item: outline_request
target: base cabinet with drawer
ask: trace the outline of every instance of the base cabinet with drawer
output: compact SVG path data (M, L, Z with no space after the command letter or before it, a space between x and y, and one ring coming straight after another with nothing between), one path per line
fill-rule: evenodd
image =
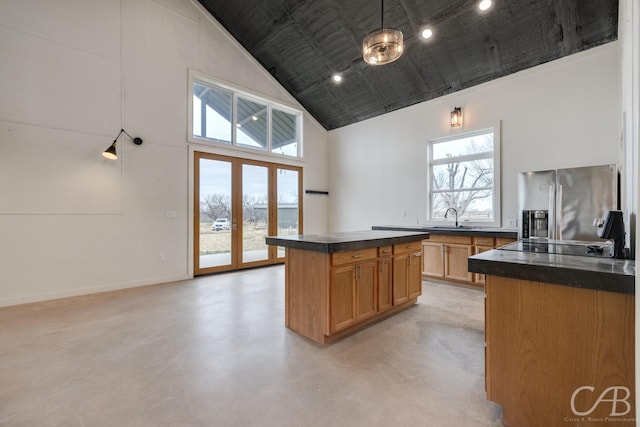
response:
M431 234L429 239L423 241L423 265L422 274L426 277L470 285L484 286L484 275L469 272L467 258L472 255L513 242L517 239L476 236L463 236Z
M394 245L393 270L393 304L396 305L404 303L421 295L422 291L421 269L422 265L422 256L421 243L417 242L412 244L398 245Z
M333 253L321 253L287 247L286 270L285 324L291 329L318 342L325 343L376 320L412 305L422 293L422 244L420 239L415 242Z

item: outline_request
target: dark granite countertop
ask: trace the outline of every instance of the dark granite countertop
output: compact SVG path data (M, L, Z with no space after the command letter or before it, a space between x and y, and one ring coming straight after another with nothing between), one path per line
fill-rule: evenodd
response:
M417 225L415 226L373 226L372 230L385 230L404 231L427 232L439 235L455 235L464 236L487 237L510 238L518 239L518 233L516 229L511 229L476 227L468 227L464 226L459 228L451 227L428 226L422 225Z
M313 235L271 236L266 237L266 244L271 245L329 253L370 248L375 247L404 243L427 239L430 234L421 232L394 231L386 230L366 230L360 231Z
M472 272L548 283L595 290L600 290L635 295L635 275L636 265L635 260L623 260L607 258L526 252L499 250L493 250L474 255L468 258L468 270Z

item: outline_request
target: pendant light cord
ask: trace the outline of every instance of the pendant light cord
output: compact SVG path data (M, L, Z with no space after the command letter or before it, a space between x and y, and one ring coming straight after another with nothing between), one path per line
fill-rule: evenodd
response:
M384 0L381 0L381 29L385 28L384 27L384 20L383 22L384 16Z

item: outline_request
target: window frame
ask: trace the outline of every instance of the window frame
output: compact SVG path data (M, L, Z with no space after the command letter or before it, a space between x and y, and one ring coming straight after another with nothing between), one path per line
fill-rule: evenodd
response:
M501 141L500 122L493 125L481 127L473 130L457 133L443 137L435 138L427 140L426 179L426 224L434 226L453 226L453 221L434 219L432 215L432 207L433 165L451 163L439 159L433 161L433 145L439 143L457 140L485 134L489 133L493 133L493 154L489 156L481 153L477 154L456 156L455 159L460 162L485 158L493 158L493 179L492 200L493 220L483 221L476 220L472 221L459 220L460 225L475 227L500 227L502 221L501 212Z
M237 151L255 153L266 156L296 160L303 160L303 112L293 107L249 92L220 81L214 80L199 72L190 69L188 81L188 129L187 142L197 144ZM194 86L197 83L232 93L231 121L231 142L227 143L194 135L194 104ZM251 147L250 145L238 143L238 98L265 105L267 109L266 119L267 123L267 147ZM273 137L272 130L272 113L274 109L295 116L296 129L295 136L297 146L295 155L275 152L272 146Z

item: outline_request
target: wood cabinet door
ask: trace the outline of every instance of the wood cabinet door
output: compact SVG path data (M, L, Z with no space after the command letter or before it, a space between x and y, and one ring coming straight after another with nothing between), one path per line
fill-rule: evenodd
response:
M378 262L378 311L383 312L391 308L393 303L392 282L393 279L392 274L392 258L388 257L386 258L380 258Z
M377 261L373 261L356 264L356 322L366 319L373 316L377 313Z
M444 278L444 258L443 256L444 248L442 243L422 242L423 256L423 264L422 271L424 275L441 278Z
M408 293L408 267L409 255L401 255L393 257L393 305L401 304L409 300Z
M342 330L354 324L356 320L356 308L355 275L356 269L354 265L331 269L330 283L330 328L332 333Z
M472 255L472 246L467 245L449 244L445 244L445 271L444 278L453 279L462 281L471 282L473 278L471 273L468 272L468 257Z
M409 257L408 278L408 298L416 298L422 294L422 252L412 253Z

